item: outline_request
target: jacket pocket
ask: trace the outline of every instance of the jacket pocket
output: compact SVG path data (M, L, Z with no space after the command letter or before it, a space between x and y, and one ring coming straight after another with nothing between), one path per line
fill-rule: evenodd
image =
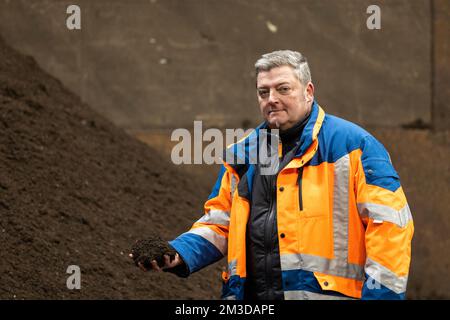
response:
M317 272L314 272L314 275L320 286L323 291L333 291L352 298L360 299L363 285L363 281L358 280L354 279L335 276Z
M297 182L296 182L298 189L298 208L300 211L301 218L321 218L329 216L331 212L330 194L334 190L330 190L329 179L330 170L326 165L318 166L310 166L306 165L297 169Z
M298 176L297 180L298 190L299 211L303 211L303 202L302 185L303 171L303 167L299 167L298 170Z

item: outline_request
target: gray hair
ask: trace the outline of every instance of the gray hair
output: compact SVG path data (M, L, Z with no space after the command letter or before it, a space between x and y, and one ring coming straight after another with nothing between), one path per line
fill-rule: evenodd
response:
M311 75L308 63L305 56L303 56L300 52L288 50L280 50L276 51L262 55L255 64L256 76L262 71L269 71L273 68L283 66L291 66L294 70L295 75L296 75L300 82L304 85L311 81Z

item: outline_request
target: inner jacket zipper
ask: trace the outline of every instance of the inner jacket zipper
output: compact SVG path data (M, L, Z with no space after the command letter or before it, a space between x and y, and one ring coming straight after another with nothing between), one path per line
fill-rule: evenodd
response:
M265 258L266 280L267 292L268 294L267 299L272 299L273 293L272 265L272 257L273 245L272 236L274 224L274 215L276 211L275 209L276 189L276 179L277 175L271 175L269 179L270 179L270 183L269 187L271 191L270 192L270 209L269 213L266 217L264 226L265 244L266 253Z
M266 289L267 297L265 297L269 300L273 299L274 294L273 291L273 283L272 270L273 260L272 262L273 244L272 237L274 225L274 216L276 212L276 206L277 184L276 184L278 173L277 169L277 173L269 176L270 200L270 209L269 213L266 217L264 225L264 244L266 252L265 259L266 282L267 290ZM281 138L278 141L278 148L277 152L279 161L282 159L282 149Z

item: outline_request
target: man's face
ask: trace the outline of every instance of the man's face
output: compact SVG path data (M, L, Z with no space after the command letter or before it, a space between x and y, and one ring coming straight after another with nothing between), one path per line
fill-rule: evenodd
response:
M263 116L269 124L269 128L277 128L285 130L291 127L306 116L309 112L312 104L313 98L314 88L311 82L304 86L295 75L293 68L289 66L283 66L274 68L269 71L260 71L257 77L257 94L261 112Z

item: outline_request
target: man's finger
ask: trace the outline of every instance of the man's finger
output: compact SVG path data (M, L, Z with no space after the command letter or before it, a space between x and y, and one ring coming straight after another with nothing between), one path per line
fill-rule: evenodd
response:
M180 257L178 253L176 253L173 260L172 259L172 264L175 266L180 264L182 262Z
M138 264L138 265L141 270L145 272L147 272L148 271L140 261Z
M151 264L154 270L158 271L162 271L160 267L158 265L156 261L157 260L153 260L152 259Z
M171 263L170 258L169 256L165 254L164 257L164 266L162 268L163 270L171 267Z
M162 269L166 269L175 267L181 264L182 262L180 257L178 253L177 253L173 256L164 255L164 260L165 258L166 266Z

